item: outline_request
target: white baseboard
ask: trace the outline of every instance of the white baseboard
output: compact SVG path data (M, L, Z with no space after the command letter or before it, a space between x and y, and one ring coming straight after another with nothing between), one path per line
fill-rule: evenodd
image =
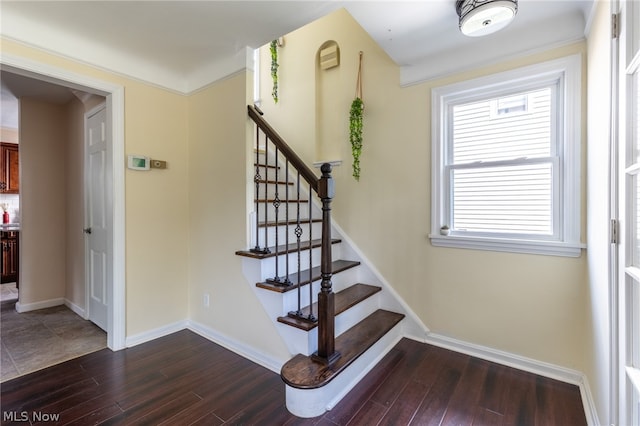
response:
M64 299L64 305L66 306L75 313L81 317L86 320L88 320L85 309L82 308L67 299Z
M187 321L188 324L187 328L192 331L211 341L220 345L243 357L248 359L280 375L281 366L288 360L279 360L266 356L249 346L202 324L194 321Z
M15 308L18 313L22 313L51 307L63 305L65 304L65 298L57 298L55 299L51 299L37 302L29 303L21 303L20 301L16 302Z
M134 335L126 337L125 342L126 347L131 347L159 338L163 337L168 335L188 328L188 320L183 320L174 323L163 326L158 328Z
M595 426L599 424L595 403L589 387L587 377L581 372L552 364L491 348L462 341L449 337L430 332L424 341L429 344L465 354L489 361L571 384L579 387L586 418L588 425Z
M237 341L214 330L200 323L188 320L183 320L171 324L131 336L126 336L126 347L131 347L163 337L179 331L187 329L256 363L270 370L279 374L282 366L286 360L282 361L268 357L245 344Z

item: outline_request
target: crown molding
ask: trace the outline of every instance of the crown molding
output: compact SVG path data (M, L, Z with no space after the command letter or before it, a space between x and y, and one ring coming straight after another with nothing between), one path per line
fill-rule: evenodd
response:
M196 91L210 84L229 77L248 67L252 68L252 48L240 48L233 56L216 58L203 67L185 75L177 71L143 60L139 57L104 45L97 44L65 32L29 20L17 14L5 11L9 16L3 16L3 23L0 29L0 37L18 44L114 74L183 95Z

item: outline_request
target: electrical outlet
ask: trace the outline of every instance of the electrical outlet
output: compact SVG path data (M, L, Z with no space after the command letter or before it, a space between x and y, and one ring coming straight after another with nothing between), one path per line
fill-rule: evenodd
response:
M210 295L207 293L205 293L203 299L203 303L204 307L210 307Z

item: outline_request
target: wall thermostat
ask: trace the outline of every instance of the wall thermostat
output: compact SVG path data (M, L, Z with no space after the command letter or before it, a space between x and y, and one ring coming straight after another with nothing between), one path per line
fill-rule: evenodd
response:
M134 170L149 170L151 161L149 157L137 155L128 155L128 168Z

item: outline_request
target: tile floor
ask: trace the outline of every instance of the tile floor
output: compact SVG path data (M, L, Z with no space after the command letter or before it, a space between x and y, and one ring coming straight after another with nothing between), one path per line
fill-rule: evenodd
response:
M17 299L19 295L18 290L16 287L16 283L6 283L0 285L0 301L12 300Z
M0 302L0 335L1 339L0 358L0 383L4 381L89 353L102 349L106 347L106 333L91 322L83 319L65 306L60 306L22 313L15 311L15 299Z

